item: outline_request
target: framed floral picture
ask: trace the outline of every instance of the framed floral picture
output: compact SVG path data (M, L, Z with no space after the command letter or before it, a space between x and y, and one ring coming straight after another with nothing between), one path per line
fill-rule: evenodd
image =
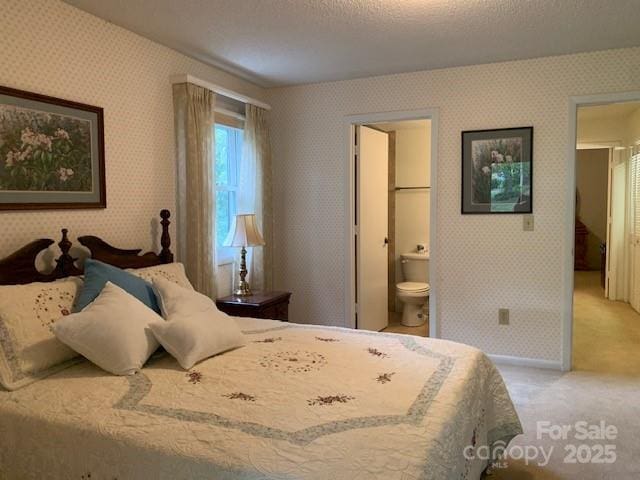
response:
M505 214L510 213L521 214L532 213L533 141L533 127L522 127L501 129L468 131L462 132L462 189L461 214Z
M0 210L35 209L65 209L106 208L106 199L104 156L104 129L102 108L0 86Z

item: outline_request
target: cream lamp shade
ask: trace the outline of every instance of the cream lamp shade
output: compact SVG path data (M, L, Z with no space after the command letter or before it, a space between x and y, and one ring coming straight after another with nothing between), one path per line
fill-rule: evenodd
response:
M265 245L265 242L258 228L255 214L238 214L234 218L228 235L224 242L224 246L240 247L259 246Z

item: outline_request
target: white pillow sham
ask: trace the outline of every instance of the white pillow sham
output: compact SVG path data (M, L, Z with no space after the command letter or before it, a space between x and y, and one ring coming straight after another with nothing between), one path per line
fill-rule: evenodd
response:
M126 271L143 279L152 284L155 278L163 278L173 282L183 287L193 290L193 287L186 275L185 269L182 263L174 262L176 263L163 264L155 266L135 269L127 269Z
M189 290L163 278L155 278L153 283L166 323L152 323L150 327L159 343L173 356L184 369L188 370L201 360L244 345L245 339L234 319L219 311L211 299L193 290Z
M79 313L72 314L58 321L53 327L53 331L59 340L104 370L117 375L130 375L138 372L159 346L154 336L148 327L155 322L164 323L161 317L137 299L112 283L108 281L96 299Z
M22 285L0 286L0 385L9 390L15 390L61 370L77 362L77 354L54 337L51 327L60 319L72 311L79 290L84 283L79 277L70 277L54 282L38 282Z

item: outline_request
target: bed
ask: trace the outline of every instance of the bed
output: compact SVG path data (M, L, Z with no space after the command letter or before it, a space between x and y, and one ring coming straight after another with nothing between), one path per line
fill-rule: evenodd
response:
M205 360L186 372L167 353L157 352L139 374L123 377L111 375L83 360L15 391L0 390L0 479L79 479L478 479L489 463L485 457L471 454L481 446L500 449L522 430L501 376L487 357L477 349L452 342L410 336L244 318L236 319L246 338L245 346ZM55 280L82 273L69 253L71 246L65 231L56 270L45 277L32 266L38 252L53 241L39 241L0 262L0 284ZM127 269L172 262L167 213L163 215L162 252L139 255L139 250L120 250L95 237L79 237L93 257Z

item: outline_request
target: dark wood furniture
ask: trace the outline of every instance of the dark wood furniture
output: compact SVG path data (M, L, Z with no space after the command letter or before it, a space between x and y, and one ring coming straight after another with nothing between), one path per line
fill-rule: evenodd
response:
M50 247L55 241L50 239L41 239L31 242L5 258L0 259L0 285L25 284L35 282L51 282L65 277L82 275L82 268L76 265L77 258L73 258L70 253L72 243L68 238L68 229L62 229L62 238L58 245L62 253L55 261L56 265L53 271L49 273L40 272L35 266L36 258L41 251ZM78 237L78 241L90 251L92 258L120 268L140 268L169 263L173 263L173 254L170 249L171 243L169 232L170 213L167 209L160 212L162 230L161 239L161 250L159 254L150 251L140 256L141 249L118 249L96 236L84 236Z
M291 292L274 291L266 291L264 292L255 292L250 296L243 297L232 295L217 299L216 302L218 309L232 316L247 317L288 321L288 306L291 295Z
M600 278L601 288L604 289L606 288L606 274L607 264L606 260L607 254L607 247L606 243L600 243Z
M574 257L574 270L588 270L587 255L587 242L589 231L585 225L577 218L575 220L575 234Z

